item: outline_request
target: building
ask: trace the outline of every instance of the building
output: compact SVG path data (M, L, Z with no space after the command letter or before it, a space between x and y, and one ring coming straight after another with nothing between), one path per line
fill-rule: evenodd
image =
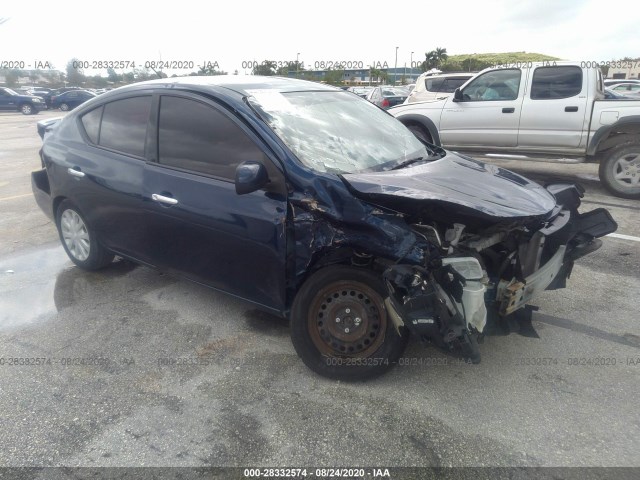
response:
M607 78L612 79L640 79L640 60L629 60L631 61L620 60L620 61L611 63L617 63L621 64L619 69L618 66L611 66L608 71Z
M411 68L396 68L378 69L381 73L379 77L372 76L370 69L319 70L312 70L288 71L288 77L296 77L316 81L325 82L330 78L335 81L335 73L340 72L341 82L345 85L352 85L403 84L415 83L416 80L422 72L414 68L412 73Z

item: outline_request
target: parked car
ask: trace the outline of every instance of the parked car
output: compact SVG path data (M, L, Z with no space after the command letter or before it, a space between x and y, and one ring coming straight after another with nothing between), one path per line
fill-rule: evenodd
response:
M605 87L611 87L618 84L623 83L635 83L640 84L640 79L604 79L604 83Z
M63 111L68 111L97 96L95 93L84 90L71 90L58 95L51 96L51 108L58 108Z
M48 88L40 87L34 87L30 89L29 88L28 94L31 95L37 96L43 99L48 109L50 106L50 97L51 93L53 90Z
M640 98L640 83L631 83L627 82L618 84L607 88L611 91L624 96L636 98Z
M408 91L404 88L400 87L386 86L377 86L367 95L366 99L372 103L384 109L387 109L395 105L398 105L404 102L408 95Z
M623 95L619 93L617 93L613 91L609 88L605 88L604 93L604 98L608 100L634 100L634 98L632 97Z
M601 70L594 68L582 68L583 62L539 62L520 68L486 68L447 99L402 105L388 111L425 140L445 147L467 152L526 156L553 161L565 158L584 159L600 163L599 176L604 186L616 196L640 199L640 102L605 100Z
M36 114L41 110L45 109L46 105L41 97L25 94L20 94L9 88L4 87L0 87L0 110L9 111L18 111L26 115Z
M309 368L328 377L359 381L382 373L399 361L410 334L458 353L473 362L480 361L477 337L495 317L529 322L527 303L542 291L564 287L575 260L599 248L600 237L617 229L606 209L578 213L582 189L566 183L541 186L515 173L424 143L392 116L338 88L290 78L226 76L173 78L136 83L105 94L77 108L43 131L42 169L32 173L32 188L39 206L55 222L64 249L77 266L91 270L108 266L115 255L174 273L245 300L266 311L289 318L294 348Z
M369 86L353 86L348 88L348 91L354 93L363 98L366 98L369 93L373 90L373 87Z
M460 87L475 75L468 73L432 74L423 73L418 78L414 88L404 103L412 103L446 98L452 94L456 88Z

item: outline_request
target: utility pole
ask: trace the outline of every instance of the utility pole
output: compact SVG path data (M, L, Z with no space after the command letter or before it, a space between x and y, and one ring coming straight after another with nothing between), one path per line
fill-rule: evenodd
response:
M394 73L394 81L393 85L395 86L397 81L397 77L396 79L397 73L397 58L398 48L400 47L395 47L396 49L395 54Z
M299 57L300 53L298 51L296 58L296 78L299 78Z

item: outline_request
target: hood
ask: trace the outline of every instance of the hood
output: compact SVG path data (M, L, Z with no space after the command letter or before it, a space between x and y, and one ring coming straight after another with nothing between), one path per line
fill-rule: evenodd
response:
M375 200L379 203L385 199L392 200L394 205L399 205L403 199L410 200L412 204L417 201L422 205L429 203L448 204L472 210L483 216L503 218L517 218L546 215L556 206L555 198L543 187L511 171L450 152L444 158L431 162L410 166L404 169L381 172L346 174L342 176L344 180L352 189L355 195L366 200Z

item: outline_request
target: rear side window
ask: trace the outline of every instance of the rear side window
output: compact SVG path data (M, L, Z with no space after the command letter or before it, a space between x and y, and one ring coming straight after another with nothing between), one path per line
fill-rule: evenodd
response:
M158 150L160 164L175 167L226 179L234 180L236 166L246 160L261 161L264 157L263 153L247 135L225 115L208 105L191 99L162 95L160 104Z
M98 144L127 154L143 157L144 153L146 135L151 105L151 96L142 96L118 100L105 105L100 130Z
M98 142L100 127L100 123L102 115L103 108L102 106L97 108L90 111L82 116L82 123L85 131L87 135L92 143L97 144Z
M440 92L442 87L445 82L446 78L440 78L430 79L426 78L425 81L426 89L429 91L436 92Z
M535 70L533 77L531 91L531 99L560 99L572 97L578 95L582 89L582 68L575 66L552 66L548 67L540 67Z

